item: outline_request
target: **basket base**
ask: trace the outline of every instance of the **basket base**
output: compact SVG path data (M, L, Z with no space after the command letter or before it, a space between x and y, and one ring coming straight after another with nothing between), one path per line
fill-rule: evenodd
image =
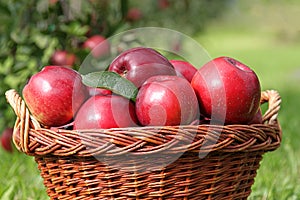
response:
M200 160L198 153L189 152L184 154L178 159L164 168L159 170L147 171L133 170L142 168L143 162L138 163L130 160L126 161L131 170L124 170L121 158L111 158L109 164L100 161L93 157L80 158L78 157L42 157L36 156L35 159L41 172L48 195L52 200L115 199L119 200L122 199L188 199L194 200L209 199L246 199L250 195L255 176L264 152L213 153Z

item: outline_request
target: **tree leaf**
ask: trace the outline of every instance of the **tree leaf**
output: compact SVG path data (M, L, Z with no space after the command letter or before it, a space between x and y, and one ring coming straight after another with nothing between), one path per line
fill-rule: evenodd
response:
M138 90L138 89L132 82L125 78L114 72L108 71L101 71L97 72L92 72L85 75L82 75L82 80L84 84L91 87L95 87L107 89L111 90L114 93L122 96L128 99L135 101Z

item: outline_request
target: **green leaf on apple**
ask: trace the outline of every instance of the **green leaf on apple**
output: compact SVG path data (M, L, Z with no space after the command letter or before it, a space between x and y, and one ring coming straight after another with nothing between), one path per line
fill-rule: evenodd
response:
M114 72L108 71L100 71L98 72L93 72L83 75L82 76L82 80L84 84L88 86L93 87L101 88L110 90L114 93L122 96L135 102L138 90L138 89L132 82L125 78Z

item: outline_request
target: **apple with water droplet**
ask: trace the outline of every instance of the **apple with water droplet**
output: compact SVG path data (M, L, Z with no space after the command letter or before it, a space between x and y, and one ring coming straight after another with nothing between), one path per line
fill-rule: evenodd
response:
M45 126L56 127L64 125L70 122L79 108L86 99L88 95L87 87L82 83L82 79L80 74L76 71L70 68L61 66L45 66L42 70L32 76L29 81L24 87L22 92L24 100L27 106L31 113L39 122Z
M135 106L133 102L121 96L116 95L112 94L113 95L96 95L89 98L82 106L79 110L75 118L74 123L74 129L78 130L79 129L94 129L105 128L103 129L111 128L115 128L130 127L137 126L137 120L135 112Z
M214 59L208 62L197 71L192 80L191 84L195 91L199 100L201 113L203 113L207 118L212 118L218 121L224 121L225 124L246 124L253 119L259 108L260 104L261 91L259 79L254 71L249 67L233 58L223 56Z
M189 82L184 78L176 76L162 75L158 75L149 78L141 87L137 95L136 100L136 113L139 121L142 125L147 126L153 125L153 126L184 125L191 123L199 118L199 110L197 98L195 93Z

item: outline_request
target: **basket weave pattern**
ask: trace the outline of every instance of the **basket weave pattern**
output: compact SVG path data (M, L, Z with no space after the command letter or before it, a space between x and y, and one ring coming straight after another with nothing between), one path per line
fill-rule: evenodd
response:
M281 141L281 129L277 119L281 101L278 91L270 90L262 92L261 104L268 102L268 108L263 117L264 124L242 125L198 125L126 128L87 130L80 130L50 129L39 124L26 107L25 103L15 90L9 90L5 94L17 117L13 137L15 146L22 152L35 158L46 186L48 195L52 199L76 200L83 199L220 199L246 199L250 195L257 169L264 153L279 148Z

